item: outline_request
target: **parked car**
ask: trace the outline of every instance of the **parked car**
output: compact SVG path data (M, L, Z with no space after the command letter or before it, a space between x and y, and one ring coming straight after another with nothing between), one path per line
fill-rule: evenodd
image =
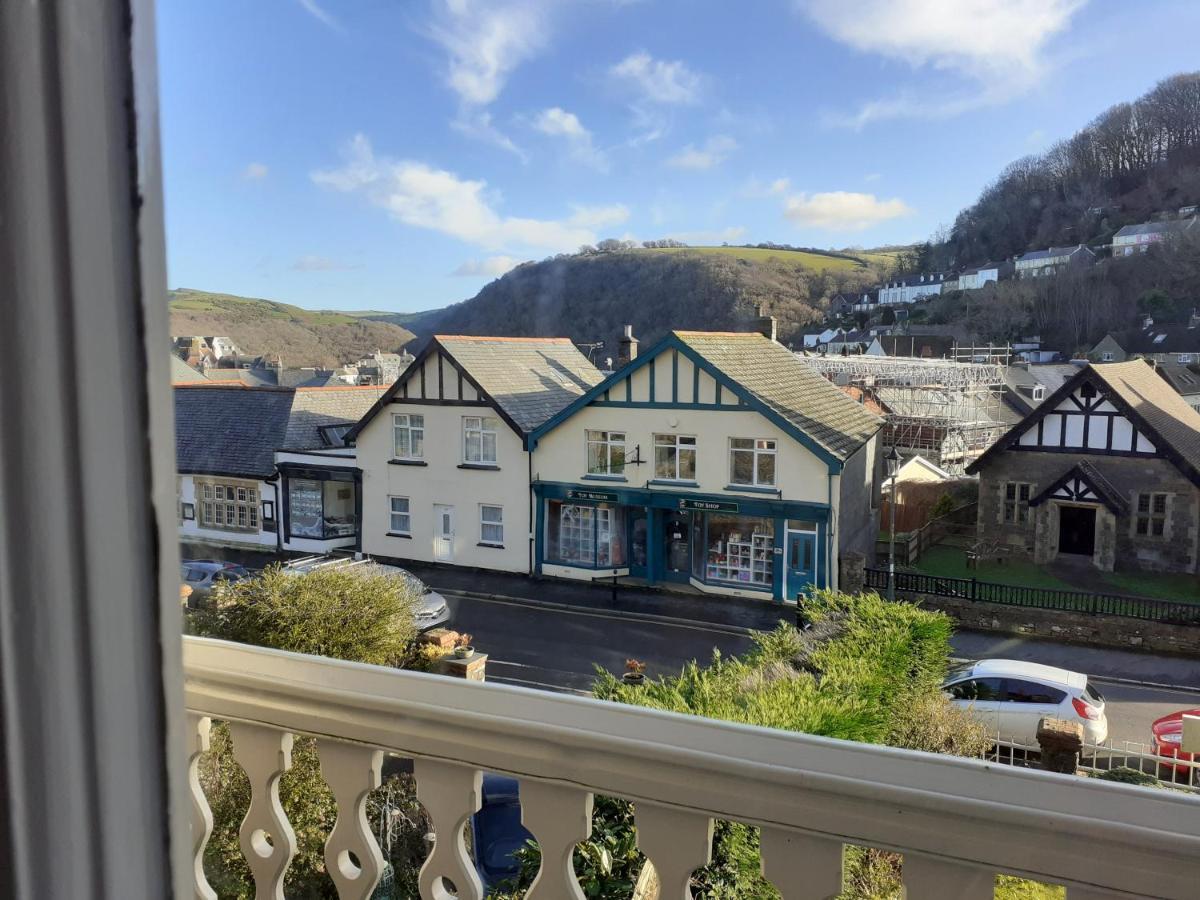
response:
M1193 783L1200 783L1200 776L1193 776L1194 767L1186 764L1195 761L1192 753L1181 751L1180 746L1182 741L1183 719L1184 715L1200 717L1200 709L1188 709L1174 712L1155 720L1151 725L1153 749L1156 756L1177 758L1180 762L1170 767Z
M485 894L502 882L519 875L520 865L514 853L533 837L522 825L518 781L514 778L486 772L482 777L481 806L471 819L473 857Z
M181 564L181 578L184 585L192 590L186 599L190 607L194 607L200 605L217 583L224 581L239 581L254 574L240 565L216 560L183 560Z
M423 632L448 623L450 616L449 608L444 597L427 586L420 578L400 567L381 564L367 557L356 559L345 556L324 555L304 557L288 561L283 566L284 571L300 574L320 570L347 570L367 572L373 570L403 577L412 585L420 600L415 616L418 631Z
M952 671L942 686L954 705L968 710L1002 740L1035 747L1038 723L1042 718L1050 717L1079 722L1083 727L1085 743L1100 744L1107 738L1108 729L1105 711L1105 700L1086 675L1051 666L1015 660L989 659L966 665Z

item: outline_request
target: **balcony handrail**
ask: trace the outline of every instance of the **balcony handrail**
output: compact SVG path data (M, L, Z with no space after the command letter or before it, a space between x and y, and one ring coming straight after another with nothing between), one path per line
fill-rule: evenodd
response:
M187 636L184 640L186 706L195 713L372 746L411 756L453 762L525 778L737 820L1080 886L1164 897L1190 896L1200 881L1200 800L1191 796L965 759L780 731L506 685L485 684Z

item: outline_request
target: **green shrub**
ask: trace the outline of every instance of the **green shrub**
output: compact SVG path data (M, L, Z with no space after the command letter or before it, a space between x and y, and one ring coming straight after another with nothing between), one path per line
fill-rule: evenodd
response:
M273 566L257 577L218 585L205 608L191 613L193 633L274 648L375 664L422 668L426 661L414 644L417 592L406 578L386 574L319 571L292 576ZM297 850L286 879L287 897L336 898L335 888L324 870L323 847L337 816L336 804L320 773L315 739L298 736L293 744L293 766L280 780L280 801L296 834ZM205 853L205 872L221 898L253 898L253 880L239 848L238 832L250 799L249 782L234 759L229 729L219 722L212 727L211 750L200 759L199 776L213 813L214 829ZM375 825L386 819L388 856L394 870L397 896L416 896L416 874L428 850L423 841L431 826L416 799L412 776L394 776L369 797L369 820Z
M1143 786L1160 787L1160 783L1154 775L1128 767L1118 767L1091 775L1092 777L1102 780Z

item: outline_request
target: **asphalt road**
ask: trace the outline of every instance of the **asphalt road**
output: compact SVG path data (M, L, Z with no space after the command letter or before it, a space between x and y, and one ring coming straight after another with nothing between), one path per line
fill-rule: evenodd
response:
M587 693L598 665L618 675L629 657L646 662L648 675L674 674L689 660L709 661L715 648L727 656L745 652L753 645L749 637L717 626L633 619L621 612L547 608L474 597L448 596L453 628L473 634L476 645L488 655L488 680L544 689ZM1116 683L1097 677L1098 685L1106 698L1111 740L1147 743L1151 721L1179 709L1200 707L1200 689L1181 690ZM1068 648L989 635L963 634L955 637L955 652L970 658L1001 657L1027 659L1084 669L1079 656L1059 657L1089 648ZM1096 657L1082 657L1096 664L1114 651L1095 650ZM1107 668L1125 673L1123 659ZM1141 663L1143 655L1129 654Z

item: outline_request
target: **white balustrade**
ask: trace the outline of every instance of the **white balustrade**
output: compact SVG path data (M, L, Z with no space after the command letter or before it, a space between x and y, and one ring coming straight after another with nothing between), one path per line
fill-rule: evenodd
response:
M255 880L257 900L280 900L296 841L278 800L279 777L289 768L292 734L317 737L322 774L337 800L338 818L326 844L325 863L342 900L366 900L378 881L384 862L365 815L367 792L379 783L381 752L412 757L418 794L437 835L418 880L422 900L481 900L481 883L464 844L464 827L480 804L481 771L501 772L519 779L523 821L540 844L542 866L528 894L529 900L582 900L572 863L573 848L589 834L594 793L633 801L637 843L655 867L662 900L688 900L692 873L710 860L714 818L760 827L762 872L786 900L828 900L841 892L843 848L847 842L900 853L907 898L991 898L997 871L1067 886L1067 900L1194 897L1200 880L1200 797L1178 793L751 727L574 697L335 661L189 637L184 649L196 900L212 900L201 864L212 821L196 772L212 718L230 722L235 758L248 776L253 796L241 829L241 846Z

